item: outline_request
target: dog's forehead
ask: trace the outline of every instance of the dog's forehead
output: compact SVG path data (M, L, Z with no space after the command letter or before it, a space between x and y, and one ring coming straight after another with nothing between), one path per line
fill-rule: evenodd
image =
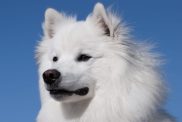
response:
M82 21L78 21L80 22L76 22L65 25L59 28L56 33L56 37L61 39L64 40L66 39L72 41L72 40L74 41L80 38L86 38L88 36L92 36L96 33L94 33L94 29L92 25L87 23L88 22Z
M90 25L84 21L80 21L80 22L71 23L64 26L57 30L56 34L54 38L54 45L56 46L60 46L65 49L67 48L72 49L78 49L80 47L84 48L89 48L93 47L93 42L95 45L94 41L97 40L97 34L95 28L91 25Z

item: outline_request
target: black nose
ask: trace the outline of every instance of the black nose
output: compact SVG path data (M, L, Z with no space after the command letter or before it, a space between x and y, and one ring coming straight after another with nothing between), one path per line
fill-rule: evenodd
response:
M52 69L45 71L43 74L43 78L45 83L49 85L54 84L58 78L59 79L61 77L61 73L58 71L54 69Z

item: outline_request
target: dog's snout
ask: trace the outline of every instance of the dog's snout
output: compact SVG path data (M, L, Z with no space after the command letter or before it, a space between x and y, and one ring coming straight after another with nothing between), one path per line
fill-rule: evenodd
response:
M54 69L49 69L51 70L48 70L43 73L43 77L44 81L46 84L50 85L56 82L56 80L60 78L61 77L61 73L58 71Z

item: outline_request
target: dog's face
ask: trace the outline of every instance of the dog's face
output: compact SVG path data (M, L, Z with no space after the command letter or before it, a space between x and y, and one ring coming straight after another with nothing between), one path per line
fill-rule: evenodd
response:
M96 34L91 30L89 30L89 27L86 22L76 22L63 27L61 27L58 31L54 36L54 37L46 42L47 47L47 51L45 54L45 59L41 62L44 62L47 68L42 72L42 76L45 83L47 89L53 97L59 100L72 100L70 101L84 99L90 97L94 95L95 84L96 80L94 77L93 70L95 65L103 56L103 52L101 49L102 44L99 43L100 38L96 36Z
M69 18L58 12L52 9L48 9L45 14L44 32L44 36L43 40L38 47L38 54L40 66L40 72L41 78L44 82L46 90L48 91L51 96L57 100L68 101L77 101L85 99L92 98L99 84L99 79L104 79L106 74L103 73L103 70L108 69L107 64L108 56L110 52L107 43L111 43L110 40L113 40L113 35L112 28L109 24L109 20L108 19L104 8L101 4L97 4L94 9L94 13L85 20L87 21L81 21L77 22L74 18ZM101 84L105 83L100 83Z

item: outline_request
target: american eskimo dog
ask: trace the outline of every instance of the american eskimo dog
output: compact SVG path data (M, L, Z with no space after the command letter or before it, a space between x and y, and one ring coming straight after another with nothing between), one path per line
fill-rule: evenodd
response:
M104 6L100 3L97 3L94 8L92 13L87 17L85 21L77 21L75 17L68 16L55 10L50 8L45 11L45 21L43 24L44 35L37 48L37 60L39 64L39 69L41 104L41 109L37 118L37 122L174 122L173 118L161 107L165 99L166 93L166 89L160 74L159 68L160 62L157 55L151 52L151 47L148 45L135 42L130 37L128 33L128 28L123 23L120 18L111 12L105 10Z

